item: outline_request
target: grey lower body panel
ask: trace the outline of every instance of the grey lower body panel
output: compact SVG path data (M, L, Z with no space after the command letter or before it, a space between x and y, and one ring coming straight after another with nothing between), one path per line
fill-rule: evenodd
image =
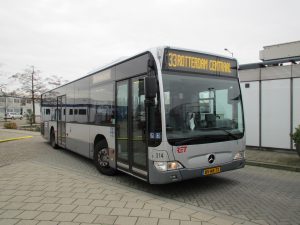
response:
M181 173L183 179L182 180L190 179L198 177L204 176L203 173L204 169L208 169L206 168L203 168L199 169L186 169L180 170L180 174ZM237 161L233 161L233 162L221 165L216 165L215 167L221 166L221 172L229 171L232 170L242 168L245 166L245 160L235 160Z
M186 168L178 170L162 172L158 171L153 165L153 161L149 161L149 182L152 184L163 184L181 181L189 179L197 178L203 176L203 171L208 168L187 169ZM226 164L211 166L214 167L221 167L221 172L229 171L232 170L242 168L245 166L245 160L236 160Z

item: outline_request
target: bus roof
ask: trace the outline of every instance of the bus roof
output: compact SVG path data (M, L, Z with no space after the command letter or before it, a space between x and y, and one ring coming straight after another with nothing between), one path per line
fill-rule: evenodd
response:
M165 49L171 49L175 50L184 51L202 54L219 57L231 60L237 61L236 58L228 57L228 56L211 53L203 51L197 51L190 49L181 48L177 47L165 46L159 46L157 47L151 48L147 50L128 57L120 57L120 58L109 63L103 66L97 67L96 69L92 70L85 75L79 78L62 85L53 89L47 91L42 94L42 95L62 87L68 85L77 81L85 78L107 69L135 58L147 53L151 53L155 56L160 53L162 54L160 58L163 60L163 53Z

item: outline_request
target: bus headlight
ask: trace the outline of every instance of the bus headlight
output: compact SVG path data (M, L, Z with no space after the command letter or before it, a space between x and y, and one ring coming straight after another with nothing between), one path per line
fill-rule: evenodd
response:
M238 152L234 155L233 160L239 160L244 158L244 151L240 151L242 152Z
M157 170L162 171L167 171L179 169L183 168L183 167L179 162L175 161L170 161L172 162L154 162L154 165Z

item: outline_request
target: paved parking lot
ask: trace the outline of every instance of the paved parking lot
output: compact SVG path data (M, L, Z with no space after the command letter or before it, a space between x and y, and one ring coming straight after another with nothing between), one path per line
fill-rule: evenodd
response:
M255 225L245 220L237 219L207 210L189 206L176 202L172 202L167 199L162 199L157 196L151 195L122 186L117 187L98 180L90 176L84 176L80 173L68 170L46 166L45 164L29 162L22 162L9 165L1 168L0 185L0 224L6 225L13 224L21 224L28 225L32 224L45 225L53 225L57 224L64 225L112 224L121 225L191 225L246 224L244 223Z
M34 138L11 142L1 143L0 148L0 166L3 165L0 171L9 167L19 165L15 162L31 163L42 168L53 168L57 171L79 174L86 176L93 180L107 183L113 186L123 187L121 189L128 189L143 191L154 194L157 198L169 200L174 200L200 208L230 216L261 224L299 224L300 218L300 173L248 166L243 169L222 174L183 182L175 184L161 185L150 185L132 177L122 174L112 177L103 176L97 172L91 161L65 150L54 150L39 136L32 137Z

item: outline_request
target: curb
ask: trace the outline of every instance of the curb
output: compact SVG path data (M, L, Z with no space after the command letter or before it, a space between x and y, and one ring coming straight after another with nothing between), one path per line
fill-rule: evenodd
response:
M0 143L11 141L19 140L24 139L31 138L34 136L24 136L22 137L12 138L1 140L0 139Z
M258 166L267 168L283 170L298 172L300 172L300 167L296 167L284 165L268 163L264 162L252 161L246 160L246 165L254 166Z
M0 132L5 132L10 133L21 134L25 135L25 134L33 136L41 136L40 132L30 131L15 129L9 129L1 128L0 126Z

